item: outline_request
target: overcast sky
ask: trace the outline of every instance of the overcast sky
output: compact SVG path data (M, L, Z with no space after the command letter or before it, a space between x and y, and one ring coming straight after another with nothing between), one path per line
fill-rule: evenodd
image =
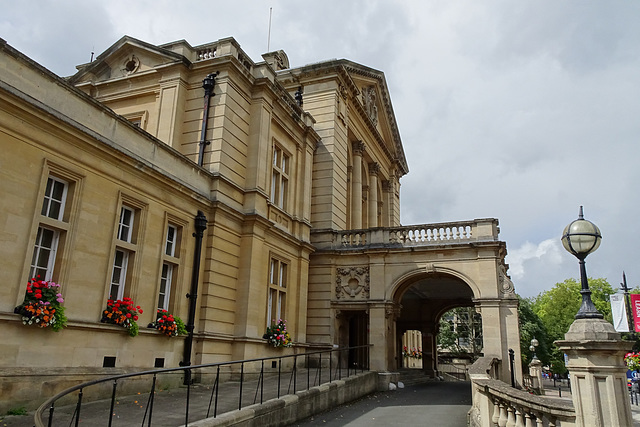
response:
M579 206L584 205L585 217L599 226L604 238L599 250L587 258L587 270L590 277L604 277L616 288L625 269L630 286L640 285L637 237L639 204L640 70L640 1L630 0L591 1L579 0L459 0L377 1L373 0L273 1L78 0L52 1L4 1L0 18L0 38L62 77L74 74L76 65L89 62L93 50L97 56L125 34L157 45L185 38L193 46L233 36L256 63L268 47L269 7L273 7L270 50L284 49L293 67L334 58L345 58L385 72L411 172L401 180L401 209L403 225L492 217L500 219L501 239L507 242L509 273L520 296L535 296L569 277L578 278L578 261L563 250L559 238L566 224L577 218Z

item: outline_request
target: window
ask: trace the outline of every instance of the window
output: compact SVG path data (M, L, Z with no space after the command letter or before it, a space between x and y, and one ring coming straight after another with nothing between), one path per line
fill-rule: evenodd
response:
M167 223L166 235L165 238L164 251L162 255L162 268L160 274L160 282L158 290L158 301L157 308L170 311L172 291L174 287L173 283L179 267L180 241L182 227L178 226L173 223ZM172 216L171 221L175 220Z
M29 278L39 278L43 280L53 280L58 254L59 245L69 228L67 202L70 183L65 180L49 174L46 181L40 214L29 271Z
M287 274L287 264L275 258L271 258L269 272L269 283L267 315L267 323L270 324L279 319L283 319L285 314L286 300Z
M175 256L175 248L177 235L177 231L176 227L172 225L168 225L166 241L165 248L165 254L171 256Z
M158 301L158 309L169 310L169 304L173 271L174 265L164 262L162 266L162 270L160 283L160 287Z
M120 216L118 230L118 239L127 242L131 243L132 232L135 215L134 211L130 208L122 205Z
M129 259L129 253L119 249L115 253L110 286L109 299L116 300L121 300L124 296L124 288L125 288L128 263Z
M286 209L288 198L288 190L289 168L290 158L282 149L274 145L273 154L271 194L271 202L281 209Z
M35 278L39 276L42 280L51 280L54 267L59 235L58 231L53 230L43 227L39 227L38 230L33 254L31 263L30 274L30 278Z
M66 182L54 177L48 177L42 209L41 215L57 220L62 220L63 216L67 193L68 184Z
M139 260L136 256L141 246L142 231L144 227L144 219L145 205L131 197L121 194L121 203L119 207L119 213L116 217L116 223L111 275L107 283L108 289L108 298L114 300L120 300L126 297L130 297L137 281L135 272L139 270Z

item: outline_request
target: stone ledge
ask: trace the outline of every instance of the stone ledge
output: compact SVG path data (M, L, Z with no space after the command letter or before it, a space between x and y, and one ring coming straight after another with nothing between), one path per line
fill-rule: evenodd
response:
M252 405L244 408L223 414L215 418L211 418L189 423L190 427L247 426L276 426L287 425L334 407L354 400L374 392L377 386L378 372L366 372L344 379L314 387L308 390L300 391L293 395L288 395L259 404Z

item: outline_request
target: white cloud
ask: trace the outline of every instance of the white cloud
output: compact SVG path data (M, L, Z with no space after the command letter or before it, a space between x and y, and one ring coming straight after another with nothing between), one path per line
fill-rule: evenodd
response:
M348 2L333 0L305 4L291 0L274 0L270 5L258 0L242 0L220 4L196 0L179 3L168 0L113 1L75 0L54 3L26 0L4 4L0 32L9 44L61 75L73 74L75 65L88 61L92 46L98 54L125 34L158 44L185 38L192 46L232 35L255 61L266 51L269 7L274 7L270 49L285 49L293 66L334 58L347 58L385 72L411 171L402 181L402 224L413 224L490 217L500 218L501 238L507 242L512 274L518 293L531 296L577 274L577 262L558 245L545 240L577 217L578 206L585 205L585 216L600 226L604 236L601 248L589 258L588 274L617 283L624 268L631 285L638 276L636 214L640 209L640 195L636 188L640 178L638 136L640 132L640 28L637 24L640 2L621 0L601 2L526 0L516 3L504 0L442 2L433 0L356 0Z

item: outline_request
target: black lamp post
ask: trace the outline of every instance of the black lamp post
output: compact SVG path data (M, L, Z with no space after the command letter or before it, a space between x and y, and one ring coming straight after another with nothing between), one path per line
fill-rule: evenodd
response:
M578 258L580 269L582 303L578 312L575 316L575 319L598 318L602 319L603 316L595 307L591 299L591 292L588 284L585 263L585 258L599 247L602 237L599 229L596 225L589 221L584 219L582 206L580 205L579 218L570 223L563 231L562 240L564 248Z

